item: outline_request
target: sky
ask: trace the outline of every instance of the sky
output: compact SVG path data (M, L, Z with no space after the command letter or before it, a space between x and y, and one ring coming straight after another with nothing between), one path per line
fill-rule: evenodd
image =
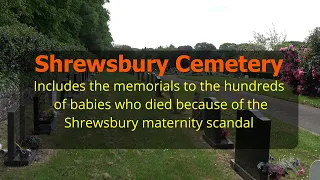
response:
M320 21L316 21L320 16L319 6L320 2L316 0L290 1L268 0L264 1L244 0L224 0L220 1L210 0L163 0L159 1L151 0L109 0L111 1L103 6L110 11L110 18L109 27L115 44L128 45L135 48L142 48L146 47L155 48L159 46L164 46L172 44L176 46L187 45L194 46L196 43L203 42L213 43L218 49L221 44L228 42L231 43L245 43L253 39L253 31L261 33L267 32L270 28L275 27L278 32L287 33L287 40L292 40L303 41L315 27L320 27Z

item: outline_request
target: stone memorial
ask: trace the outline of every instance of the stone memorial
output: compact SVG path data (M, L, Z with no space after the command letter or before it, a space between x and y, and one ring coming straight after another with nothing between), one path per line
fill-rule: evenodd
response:
M258 169L257 165L262 162L267 164L269 160L269 156L271 125L271 120L264 116L257 110L237 110L237 119L241 118L247 120L253 118L253 128L236 128L235 151L235 158L230 161L231 166L242 178L246 180L252 179L267 180L268 178L268 173L265 173Z
M33 102L34 122L34 134L51 134L54 129L56 125L57 114L53 107L50 105L51 101L50 97L52 97L52 94L51 96L47 95L54 92L50 92L45 91L41 92L37 92L33 98Z
M214 128L205 128L204 130L203 139L212 147L218 149L233 149L234 147L234 143L227 137L222 133L222 129L216 128L212 127ZM207 120L221 120L221 109L205 109L204 112L204 120L203 124L206 124ZM206 97L203 101L209 104L215 104L220 107L220 103L216 98L212 97ZM216 126L220 125L217 123L215 123Z
M172 102L172 112L175 114L179 114L179 112L177 108L176 100L176 96L174 91L170 90L169 93L170 98Z
M8 144L7 157L4 162L4 165L7 166L17 167L20 166L26 166L30 165L33 161L36 155L36 151L32 150L22 149L19 144L26 138L26 134L25 113L25 107L21 105L14 105L12 108L8 109L8 134L7 138L8 138L7 142Z
M156 87L155 92L155 96L158 97L163 97L161 90L159 85L157 86ZM156 83L160 84L161 80L160 76L156 76L155 74L155 83Z

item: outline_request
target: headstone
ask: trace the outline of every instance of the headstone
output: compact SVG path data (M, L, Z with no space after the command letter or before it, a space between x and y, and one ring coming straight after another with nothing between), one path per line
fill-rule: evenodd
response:
M222 129L216 128L212 127L214 128L205 128L203 136L203 139L212 147L218 149L232 149L234 148L234 144L228 137L224 136L222 136ZM207 124L207 120L213 120L211 121L217 120L221 120L221 109L205 109L204 112L204 120L203 124ZM214 103L215 104L220 107L220 103L216 98L212 97L206 97L205 99L204 97L204 102L208 103L210 108L211 107L215 107ZM215 123L216 126L219 126L219 123Z
M153 71L152 73L152 77L151 75L152 79L151 81L154 85L156 82L156 75Z
M63 89L60 93L60 98L59 102L63 102L64 99L67 98L66 93L67 92ZM66 82L67 81L62 81L61 84L63 87L64 85Z
M81 83L85 82L86 80L85 72L81 72L83 73L80 73L82 78L81 79Z
M55 103L56 101L57 103L57 91L51 91L49 94L49 105L53 107Z
M198 106L198 104L196 104L194 109L192 111L192 118L196 120L201 120L201 113L199 109L197 108ZM200 102L201 100L201 94L199 92L195 92L193 99L193 102Z
M45 91L43 92L37 92L33 98L33 102L34 128L34 134L51 134L51 133L54 129L56 125L56 120L54 117L51 121L43 119L46 117L42 117L40 116L44 116L40 114L44 111L46 112L51 108L50 101L50 95L49 98L46 102L47 97L46 95L53 92L49 92Z
M26 130L25 118L24 113L25 115L25 107L21 105L16 105L11 108L8 111L8 146L7 159L3 162L7 166L11 166L15 167L20 166L27 166L31 164L34 159L36 155L36 151L26 152L21 150L17 144L19 145L26 137L26 133L25 128Z
M148 83L152 83L152 73L148 73Z
M253 128L236 128L235 153L235 158L230 161L231 166L244 180L251 179L255 179L268 180L268 174L262 172L258 169L257 165L262 162L266 164L269 160L269 156L271 125L271 120L264 116L257 110L237 110L237 119L250 120L252 117Z
M320 178L320 160L316 160L318 161L313 162L310 168L309 180L319 180Z
M159 84L157 87L156 85L156 89L155 96L158 97L163 97ZM154 77L156 78L156 83L160 84L161 80L162 79L158 76Z
M145 73L145 82L146 84L149 83L149 74L151 73Z
M137 74L137 80L140 80L140 72L135 73Z
M179 114L179 112L177 108L176 100L176 96L174 91L172 90L170 90L169 93L172 104L172 112L175 114Z

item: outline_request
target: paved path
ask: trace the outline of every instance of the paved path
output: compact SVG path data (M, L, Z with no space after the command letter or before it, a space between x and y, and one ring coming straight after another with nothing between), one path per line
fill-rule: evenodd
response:
M260 95L248 92L238 92L222 91L218 92L210 92L212 96L222 100L229 101L239 101L241 98L245 98L245 100L254 99L260 102L265 101L269 104L267 110L260 110L263 112L272 117L297 125L297 121L299 124L299 126L312 132L320 135L320 109L304 105L299 104L292 102L290 102L283 100L262 95ZM167 75L163 76L163 80L172 80L176 82L191 82L196 83L199 87L200 83L197 81L187 80L179 78L173 75Z

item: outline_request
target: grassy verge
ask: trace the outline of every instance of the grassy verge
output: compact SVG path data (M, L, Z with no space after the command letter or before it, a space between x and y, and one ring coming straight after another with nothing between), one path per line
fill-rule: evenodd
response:
M226 161L222 161L220 151L208 150L168 149L155 149L168 144L163 143L175 142L176 146L195 148L199 145L191 133L187 130L162 130L157 133L157 129L153 129L148 132L135 131L134 134L127 131L120 131L111 132L105 129L83 129L77 130L65 129L64 117L73 116L79 119L83 119L87 118L94 119L108 118L113 117L117 119L128 118L140 118L145 117L151 119L158 119L164 117L174 119L188 118L188 113L179 114L174 116L170 111L158 110L149 111L141 108L139 111L131 110L120 111L110 110L75 111L67 110L60 112L56 131L50 136L41 135L45 146L58 149L49 154L44 154L41 161L37 161L32 166L21 168L8 168L0 165L0 179L25 179L26 177L37 180L48 179L159 179L236 179L236 175L230 168L226 168L230 163ZM75 100L83 100L88 97L93 97L102 101L122 101L127 98L133 101L136 100L143 102L151 98L151 93L143 92L86 92L76 97ZM125 74L120 74L100 74L96 77L99 82L130 82L135 81L135 77ZM128 143L127 149L61 149L61 147L71 147L82 148L116 146L125 147L118 143L114 138L121 138L123 142ZM134 136L138 140L144 138L145 142L132 143L122 138ZM192 100L192 95L181 93L179 97L186 100ZM128 149L134 146L140 147L153 147L153 149ZM117 133L124 136L119 137ZM4 135L7 132L1 131ZM27 116L32 119L32 115Z
M318 108L320 108L320 98L316 97L310 97L299 95L293 93L290 87L286 86L284 90L285 91L259 91L251 92L257 94L264 95L277 98L280 99L293 102L297 102L297 99L299 99L299 103L307 105ZM275 82L277 80L265 79L244 78L240 78L221 76L186 76L180 75L179 78L190 80L205 82L203 81L207 80L208 82L215 83L219 83L220 85L224 85L225 81L229 82L230 83L251 83L255 80L260 83L266 83L270 84ZM276 82L280 83L279 81Z

